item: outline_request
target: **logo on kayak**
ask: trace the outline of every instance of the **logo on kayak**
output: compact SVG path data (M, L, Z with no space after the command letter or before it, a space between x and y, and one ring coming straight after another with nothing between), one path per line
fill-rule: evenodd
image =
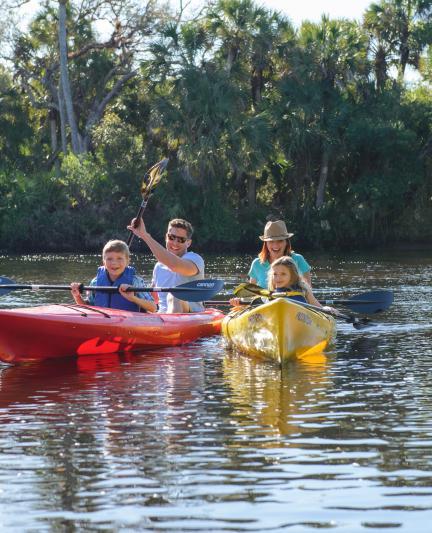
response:
M248 317L248 321L251 325L255 325L260 323L264 320L262 315L260 313L256 313Z
M312 326L312 321L311 319L308 315L303 312L298 312L296 316L297 320L306 324L310 326L311 324Z

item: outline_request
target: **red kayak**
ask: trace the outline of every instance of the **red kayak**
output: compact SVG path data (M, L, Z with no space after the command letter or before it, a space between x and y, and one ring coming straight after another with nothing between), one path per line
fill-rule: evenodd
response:
M201 312L182 314L161 314L141 313L88 306L60 304L8 310L0 310L0 360L9 363L16 363L60 357L105 354L123 352L134 352L157 348L174 346L194 341L199 338L219 334L221 329L221 321L224 315L219 310L209 309Z

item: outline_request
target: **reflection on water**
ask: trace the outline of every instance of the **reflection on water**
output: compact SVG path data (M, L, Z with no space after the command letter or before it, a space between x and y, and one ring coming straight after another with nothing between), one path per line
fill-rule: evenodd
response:
M320 412L322 402L327 403L327 391L330 384L327 372L327 356L323 354L318 354L310 356L281 369L275 365L236 354L227 354L223 360L223 369L225 381L230 385L229 401L234 407L233 415L244 420L240 427L242 431L246 431L252 419L268 430L267 433L276 437L312 431L314 426L319 427L323 422ZM267 447L276 445L274 440L270 440L265 443ZM279 443L285 442L283 438Z
M396 301L388 313L374 317L374 327L359 331L341 322L333 351L292 364L281 372L277 367L228 352L221 338L210 338L188 346L128 356L88 357L12 367L0 366L0 530L8 531L312 531L331 528L348 533L373 530L424 531L432 516L432 353L431 349L432 269L429 256L334 258L307 257L315 265L314 285L318 295L339 297L377 288L394 288ZM23 282L62 283L73 279L87 281L93 276L98 256L0 257L0 274ZM207 274L228 280L228 288L240 281L237 272L246 272L250 257L207 258ZM2 306L21 306L70 300L67 293L30 293L25 291L2 298ZM139 257L147 280L152 260Z

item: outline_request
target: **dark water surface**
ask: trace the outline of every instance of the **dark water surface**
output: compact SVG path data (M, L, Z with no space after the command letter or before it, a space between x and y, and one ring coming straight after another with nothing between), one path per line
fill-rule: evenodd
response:
M13 367L0 364L0 531L299 531L334 530L340 532L396 531L413 532L430 531L432 519L432 253L403 253L336 257L306 256L314 266L314 291L321 297L339 297L379 288L394 289L396 301L387 313L376 317L375 326L360 332L341 322L336 343L330 352L290 366L283 371L228 351L219 337L202 340L189 346L130 356L89 357ZM0 274L25 283L68 283L73 280L86 282L94 275L98 256L1 256ZM246 271L251 257L207 257L207 275L225 279L229 290ZM71 302L69 293L20 291L1 297L1 307L18 307L50 302ZM136 262L149 279L152 258L142 256Z

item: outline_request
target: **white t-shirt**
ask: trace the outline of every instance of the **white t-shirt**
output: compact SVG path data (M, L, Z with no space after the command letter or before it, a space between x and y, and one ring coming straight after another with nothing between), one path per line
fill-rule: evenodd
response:
M205 267L203 258L195 252L187 251L181 258L192 262L198 267L198 273L191 276L185 276L172 271L168 267L158 261L153 269L152 286L159 287L174 287L195 280L204 279L204 269ZM168 293L166 292L159 293L159 307L158 312L163 313L167 313L167 299Z

